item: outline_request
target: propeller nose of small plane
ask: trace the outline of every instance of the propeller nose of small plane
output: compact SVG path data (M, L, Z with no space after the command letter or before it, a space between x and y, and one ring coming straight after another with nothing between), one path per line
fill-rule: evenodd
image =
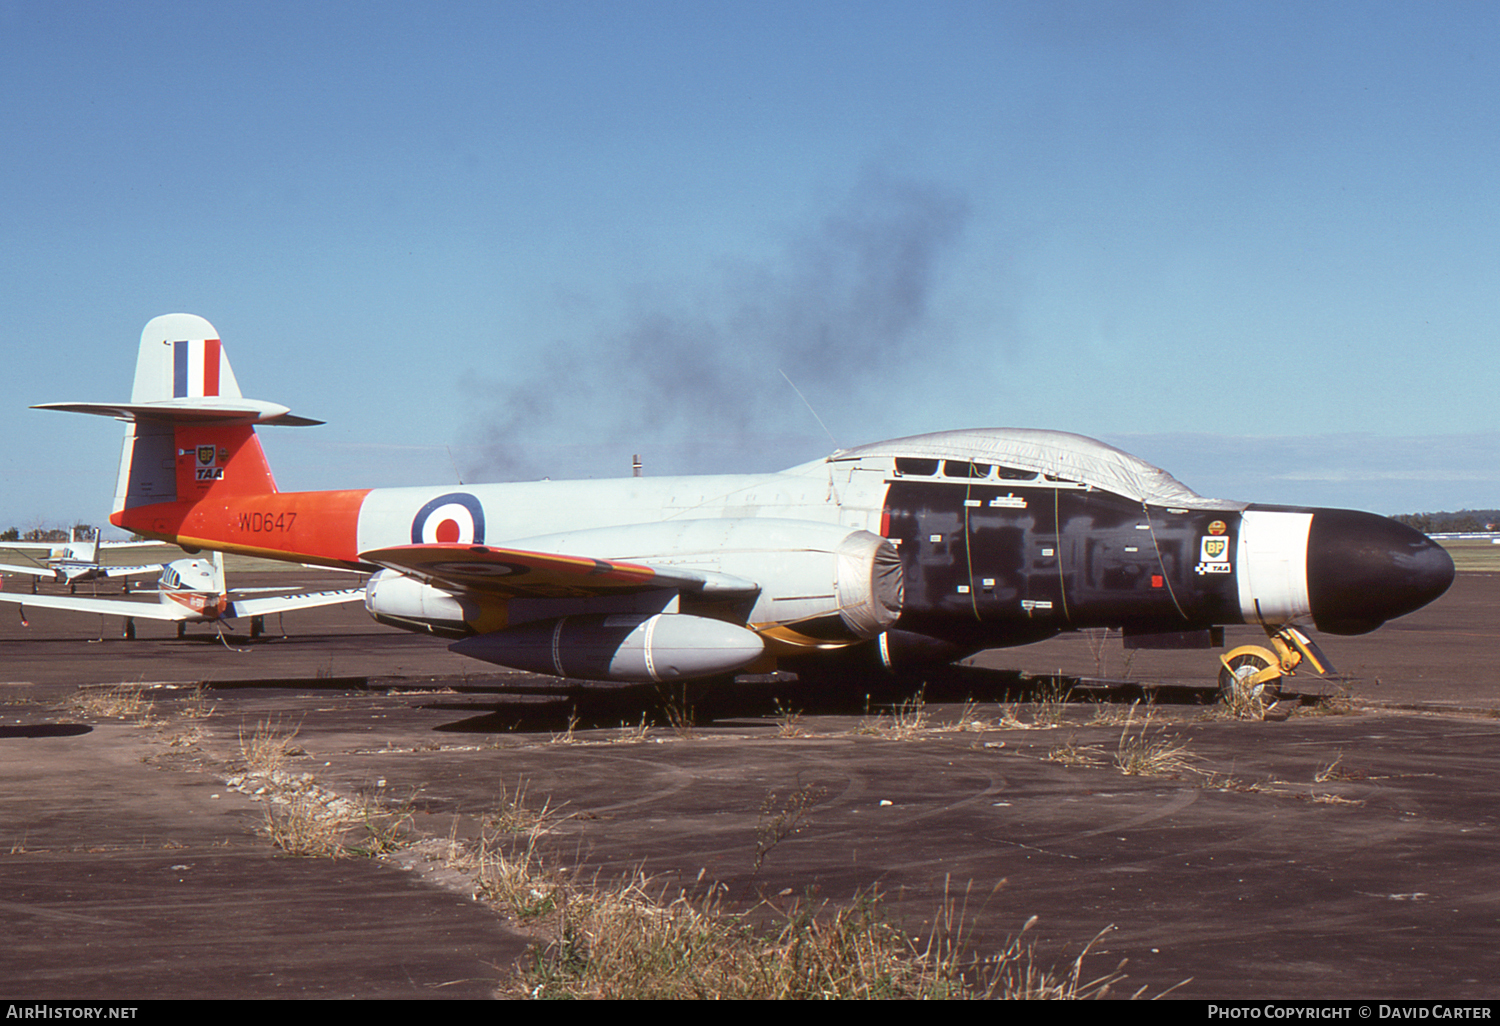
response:
M1388 620L1415 611L1443 594L1452 583L1456 569L1448 553L1425 535L1394 520L1374 514L1350 510L1320 509L1312 517L1307 550L1308 597L1315 625L1322 632L1344 635L1366 634Z

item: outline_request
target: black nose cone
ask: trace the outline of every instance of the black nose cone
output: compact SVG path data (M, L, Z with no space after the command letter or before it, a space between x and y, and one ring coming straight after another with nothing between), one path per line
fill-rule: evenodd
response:
M1309 534L1307 572L1309 599L1316 628L1327 633L1351 635L1372 631L1386 621L1420 608L1446 592L1454 577L1454 564L1446 551L1423 534L1393 520L1370 513L1346 510L1324 509L1315 511Z

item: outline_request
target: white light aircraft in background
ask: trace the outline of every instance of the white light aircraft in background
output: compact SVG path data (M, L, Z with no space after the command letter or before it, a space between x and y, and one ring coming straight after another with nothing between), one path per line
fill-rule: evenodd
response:
M186 623L215 623L245 617L252 618L251 637L259 636L264 615L356 601L364 597L364 588L247 598L239 597L251 591L287 591L282 588L227 589L221 554L215 551L211 559L185 558L170 562L161 568L157 589L157 601L77 596L0 594L0 601L19 605L24 624L26 606L124 616L124 637L134 637L136 618L176 621L179 638L184 636Z
M70 540L62 543L12 541L0 542L0 550L31 551L45 551L48 555L37 565L18 565L0 564L0 571L31 576L31 590L35 593L37 580L51 576L57 584L68 584L70 593L76 591L77 583L92 580L122 578L160 572L165 564L160 563L137 565L104 565L100 559L100 549L108 547L163 547L164 543L155 541L137 542L109 542L100 540L98 529L73 528L70 532Z

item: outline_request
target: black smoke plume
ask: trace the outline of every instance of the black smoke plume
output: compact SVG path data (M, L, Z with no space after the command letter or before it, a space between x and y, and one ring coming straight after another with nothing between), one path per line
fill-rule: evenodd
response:
M955 246L969 217L964 197L928 183L870 175L839 208L789 245L777 265L730 270L715 285L683 287L680 307L645 302L620 325L592 337L550 345L539 372L523 382L473 387L481 408L470 436L477 444L464 469L464 480L502 480L558 474L539 454L556 451L556 445L596 446L601 459L584 473L611 477L629 473L619 452L645 452L649 473L736 471L769 467L719 466L731 457L753 459L767 436L816 423L786 382L783 372L838 431L840 413L867 402L889 402L893 385L916 373L937 344L930 306L943 259ZM871 440L838 438L841 445Z

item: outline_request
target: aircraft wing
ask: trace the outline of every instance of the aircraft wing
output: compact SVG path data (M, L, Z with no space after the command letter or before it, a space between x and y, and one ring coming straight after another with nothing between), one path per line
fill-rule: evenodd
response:
M235 618L270 614L360 600L364 598L364 588L359 588L291 595L234 600L230 602L224 614L224 618Z
M25 566L0 564L0 571L25 574L42 577L50 577L55 576L54 571L49 568L41 566Z
M159 573L163 568L162 564L156 564L132 566L110 566L86 564L60 564L54 567L13 565L0 564L0 571L24 574L41 577L53 577L58 569L65 571L80 569L90 571L96 576L111 578L151 573Z
M0 601L26 606L61 609L110 615L173 621L200 618L197 614L183 606L172 607L156 601L141 602L119 599L57 595L37 595L0 592Z
M159 573L163 568L163 564L149 564L145 565L125 566L99 566L94 570L97 574L110 578L150 573Z
M447 589L481 592L513 597L572 598L661 589L672 589L729 596L754 594L760 589L756 583L733 575L678 566L669 567L589 557L456 543L435 543L391 547L359 553L359 559Z

